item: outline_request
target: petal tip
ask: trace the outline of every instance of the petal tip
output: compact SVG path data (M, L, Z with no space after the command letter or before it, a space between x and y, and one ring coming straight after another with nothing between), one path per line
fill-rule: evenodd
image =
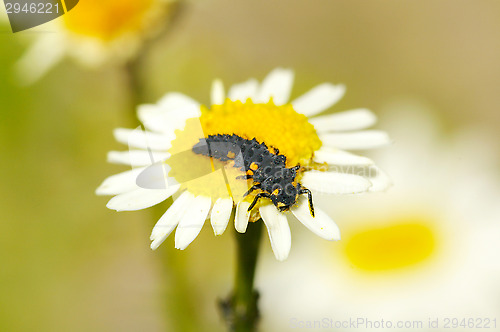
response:
M282 262L286 260L288 258L289 254L290 253L283 254L275 253L275 257L278 261Z
M106 187L102 185L100 186L94 191L95 195L99 196L103 196L107 195L106 191Z
M237 232L241 233L245 233L247 228L247 225L249 224L244 224L246 225L235 225L235 228Z

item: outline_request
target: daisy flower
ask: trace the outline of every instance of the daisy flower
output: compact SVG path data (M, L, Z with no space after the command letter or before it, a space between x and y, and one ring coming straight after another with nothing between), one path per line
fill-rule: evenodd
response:
M425 108L415 104L397 103L396 110L389 111L384 127L389 129L396 142L390 153L377 156L380 163L386 165L396 185L385 195L369 195L356 200L341 198L330 209L342 217L343 241L333 250L323 250L321 243L307 243L300 241L298 253L287 267L276 269L270 261L265 268L268 272L266 282L259 288L267 295L262 308L273 308L273 323L278 322L280 326L326 318L341 322L359 318L373 321L390 321L395 329L398 321L408 324L404 330L427 330L429 320L439 319L439 330L444 329L444 319L453 319L460 324L469 324L469 319L473 317L473 324L481 322L496 331L499 327L500 261L498 257L500 230L499 216L500 184L497 177L498 147L484 133L484 128L465 131L450 139L443 139L430 113L426 115ZM342 331L374 330L368 325L357 326L343 326ZM277 302L284 296L293 297L295 301ZM464 327L450 322L449 327L456 331ZM423 321L423 328L410 324ZM271 330L276 330L278 326L267 326ZM300 271L295 268L299 263L302 267ZM361 204L363 209L354 209Z
M221 81L213 82L210 106L204 106L181 93L167 93L156 105L139 105L138 116L147 131L118 128L114 133L117 141L129 145L130 150L125 152L111 151L107 157L110 162L131 165L137 168L110 177L96 190L99 195L116 195L107 203L108 208L119 211L144 209L159 203L174 195L175 201L156 224L151 235L151 248L156 249L176 227L175 248L184 249L197 237L208 217L216 235L223 234L234 210L235 229L241 233L245 232L248 224L262 219L267 228L273 252L278 260L287 259L291 246L291 235L287 218L292 215L315 234L327 240L340 240L340 232L333 220L313 202L318 193L347 194L385 190L390 183L386 175L367 158L343 150L369 149L387 145L390 141L385 131L363 130L374 124L377 118L367 109L356 109L334 114L318 115L332 106L344 95L345 86L326 83L318 85L303 95L288 103L293 81L293 71L279 68L272 71L260 84L254 79L232 86L226 94Z
M144 41L158 35L168 19L173 9L173 0L143 0L139 1L127 0L86 0L80 2L61 17L34 29L40 31L30 47L18 62L16 68L19 77L24 83L29 84L39 79L65 56L70 56L83 65L90 67L96 67L110 61L122 63L135 56Z

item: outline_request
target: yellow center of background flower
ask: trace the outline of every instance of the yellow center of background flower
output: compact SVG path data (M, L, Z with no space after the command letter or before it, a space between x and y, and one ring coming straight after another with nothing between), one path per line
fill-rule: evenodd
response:
M213 105L211 109L201 106L202 113L200 118L187 119L184 129L175 131L176 138L172 142L172 146L169 150L171 157L166 162L171 168L169 175L175 178L181 184L183 188L196 195L208 196L214 198L231 196L235 202L243 199L243 195L252 185L252 180L235 179L244 173L240 170L232 166L231 162L222 162L216 159L193 153L192 148L200 139L219 134L235 134L243 138L250 139L256 138L260 142L265 142L268 147L278 148L287 158L287 163L289 167L297 164L306 165L310 163L314 152L322 145L313 126L307 121L307 117L294 111L291 105L277 106L270 102L266 104L255 104L250 101L243 103L239 101L234 102L227 100L223 105ZM253 194L246 198L251 199Z
M436 238L433 230L425 221L419 220L401 220L384 227L364 229L349 235L345 239L345 254L350 263L361 270L376 272L399 269L415 265L426 260L434 253L436 246Z
M144 23L144 16L152 6L154 0L85 0L79 2L78 5L64 16L64 22L67 28L73 32L79 34L100 39L106 41L113 39L125 33L132 31L140 30Z

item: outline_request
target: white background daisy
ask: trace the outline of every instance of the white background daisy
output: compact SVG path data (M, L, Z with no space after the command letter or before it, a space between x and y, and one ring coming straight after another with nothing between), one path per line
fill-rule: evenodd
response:
M439 330L445 330L446 319L468 320L473 317L475 324L490 319L490 330L500 330L498 313L500 312L498 279L500 275L500 264L498 260L500 228L498 221L500 192L500 183L493 173L495 144L485 145L486 138L478 130L466 131L449 140L442 138L435 120L421 105L401 101L390 108L384 127L389 128L396 142L391 152L379 154L376 158L386 165L396 185L387 193L362 197L358 200L338 198L328 211L338 215L338 222L344 231L343 241L330 248L303 239L297 246L298 256L291 258L291 264L276 269L269 261L265 269L274 271L274 277L259 285L264 293L263 310L275 310L276 316L266 321L268 329L292 330L293 326L326 318L338 321L361 318L376 321L408 322L423 322L423 329L415 326L395 330L429 330L428 321L439 319ZM346 326L342 331L375 330L372 326L361 325L357 328ZM451 330L471 330L460 326L453 328L450 322ZM295 300L283 303L284 296Z
M237 198L209 197L190 192L189 187L185 190L170 173L170 167L160 163L171 157L167 151L171 146L178 130L187 130L186 120L202 116L200 104L188 97L179 93L168 93L154 105L140 105L137 115L148 131L118 128L115 132L115 138L120 142L129 145L130 150L123 152L112 151L107 155L110 162L142 167L109 177L96 191L101 195L117 195L108 202L107 207L119 211L140 210L157 204L176 194L174 202L156 224L151 235L151 248L156 249L170 234L177 227L175 238L175 248L184 249L196 238L209 216L215 234L220 236L226 228L234 205L236 209L235 216L235 229L244 233L250 218L249 202ZM323 83L290 102L297 113L312 117L311 122L324 145L314 155L314 161L319 164L331 164L332 171L309 170L304 172L300 182L314 193L347 194L385 190L391 184L383 171L374 166L370 159L349 153L343 150L370 149L388 144L390 140L385 132L374 130L363 130L375 123L375 115L367 109L357 109L334 114L313 117L334 105L344 94L345 86ZM277 107L287 104L293 84L293 74L291 70L278 68L272 71L259 86L255 78L233 86L228 90L228 98L231 102L252 100L256 104L269 102L271 98ZM260 205L259 212L267 228L273 252L279 261L288 258L291 246L291 234L286 215L268 202ZM327 240L340 240L340 232L333 220L319 206L315 206L315 217L310 214L307 197L301 196L290 212L312 232ZM224 104L225 92L221 81L215 81L211 90L212 105ZM213 178L209 184L213 186L220 185L225 192L226 183L222 180L224 175L220 172L204 176ZM144 182L153 183L153 187L142 186L137 178L140 173L152 175ZM195 131L199 138L204 138L203 130L198 123ZM231 192L246 191L239 188L230 180ZM293 147L300 153L312 148L306 146ZM256 132L248 131L249 137L259 136ZM161 162L151 168L146 166L155 162ZM359 174L352 174L356 167L360 168ZM237 111L230 111L226 116L231 117ZM296 125L291 119L290 131ZM267 125L266 119L258 119ZM299 127L298 132L307 129ZM300 141L296 145L308 143ZM275 146L283 150L283 146Z
M80 1L72 10L58 18L20 34L24 37L34 37L30 46L16 64L16 70L21 83L30 84L38 80L67 55L86 67L95 67L113 63L124 63L136 55L145 41L157 35L166 24L171 13L174 0L156 0L136 1L110 0L106 1L92 0Z

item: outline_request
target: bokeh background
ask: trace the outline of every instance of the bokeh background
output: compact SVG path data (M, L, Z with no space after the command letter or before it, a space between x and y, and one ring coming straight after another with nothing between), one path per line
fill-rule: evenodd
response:
M495 317L500 330L500 259L497 255L500 223L499 149L500 129L500 2L493 0L374 1L346 0L293 0L257 1L207 0L186 2L175 21L146 47L139 47L141 60L136 72L143 102L154 102L168 91L180 91L208 104L211 79L221 77L227 86L253 76L260 80L275 66L293 67L297 76L292 98L323 82L344 83L348 92L332 111L363 107L371 108L380 118L378 128L390 131L395 145L370 154L394 179L394 187L386 194L358 197L321 199L339 225L345 239L337 243L324 242L299 225L291 225L293 242L290 258L283 263L275 261L266 236L263 241L256 286L261 290L262 330L289 330L291 319L308 320L354 317L425 319L429 309L442 317ZM5 21L0 28L0 177L0 331L212 331L224 328L214 303L230 291L235 253L231 231L216 239L208 226L183 253L174 249L172 236L154 253L149 248L149 233L164 205L151 211L117 213L105 208L106 198L93 194L103 178L126 169L106 163L106 151L124 149L111 136L114 127L132 127L138 123L133 114L136 102L125 67L112 61L90 69L66 58L35 83L23 87L13 68L39 35L61 32L42 29L13 34ZM346 246L359 229L370 229L400 219L422 220L445 230L431 238L436 254L388 268L365 270L349 259ZM404 252L405 245L393 241L390 250ZM411 287L426 295L417 298L407 292ZM444 294L440 285L451 285Z

